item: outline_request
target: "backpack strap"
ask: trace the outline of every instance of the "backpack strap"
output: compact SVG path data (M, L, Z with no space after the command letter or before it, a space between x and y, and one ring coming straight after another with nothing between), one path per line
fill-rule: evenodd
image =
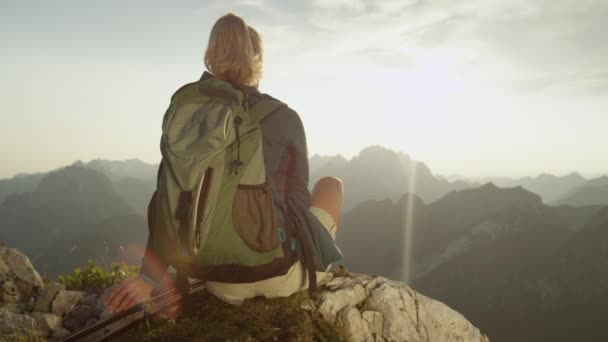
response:
M261 123L266 117L280 108L287 105L281 101L275 100L264 99L257 102L250 108L249 112L249 116L254 122Z

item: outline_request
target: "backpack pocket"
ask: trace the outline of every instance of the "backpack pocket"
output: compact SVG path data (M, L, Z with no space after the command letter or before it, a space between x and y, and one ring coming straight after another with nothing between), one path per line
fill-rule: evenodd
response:
M280 242L278 229L279 223L275 214L274 204L270 187L267 181L262 184L257 185L241 184L237 185L233 205L232 218L235 229L240 237L249 248L259 253L268 252L280 247Z

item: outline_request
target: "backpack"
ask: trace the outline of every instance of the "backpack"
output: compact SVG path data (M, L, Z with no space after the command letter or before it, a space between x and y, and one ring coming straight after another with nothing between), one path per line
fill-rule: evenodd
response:
M266 178L261 123L264 118L286 104L279 101L263 99L249 106L247 93L236 85L214 78L187 84L175 93L163 119L161 143L162 162L159 171L157 188L149 204L148 216L151 245L160 258L183 274L200 279L233 283L254 282L286 273L296 260L296 232L286 227L274 201L271 187Z

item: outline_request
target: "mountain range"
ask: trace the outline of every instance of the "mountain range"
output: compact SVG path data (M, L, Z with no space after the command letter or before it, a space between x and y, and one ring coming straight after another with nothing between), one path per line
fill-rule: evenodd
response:
M602 176L590 180L570 190L561 198L554 204L579 206L594 205L608 205L608 176Z
M405 194L397 201L388 200L364 202L345 214L342 227L337 241L344 254L343 262L346 268L355 272L369 272L408 282L415 289L428 296L442 300L461 312L490 336L491 341L599 341L608 338L601 324L603 315L593 302L608 304L608 278L605 273L608 233L608 207L596 206L547 206L539 196L521 187L502 188L489 183L480 187L453 192L428 205L414 194ZM580 314L575 317L570 314L571 308ZM556 322L560 322L560 329L554 329Z
M398 199L403 193L410 192L415 193L425 202L433 201L452 191L472 187L470 183L463 181L448 181L444 178L435 176L425 164L415 160L403 153L394 151L378 146L370 146L360 151L358 155L348 160L339 155L331 157L321 157L317 155L310 158L310 187L314 186L317 180L325 176L334 176L339 178L343 181L345 190L344 209L348 210L360 203L367 200Z
M138 263L147 234L147 221L119 195L110 179L100 172L77 163L45 174L32 191L8 194L0 206L0 241L16 246L31 256L37 268L49 276L67 272L77 266L84 265L89 257L102 262L121 261ZM125 246L139 246L137 251L125 250Z
M602 309L608 302L608 277L604 276L608 257L608 176L588 180L576 173L564 176L543 175L519 179L497 179L482 183L478 180L451 180L433 173L426 165L404 154L373 145L349 160L340 156L311 156L310 161L310 185L323 176L332 175L341 178L345 185L345 206L343 223L337 241L344 254L343 264L352 271L378 274L407 282L422 293L445 302L462 313L489 335L492 341L550 341L605 340ZM18 248L30 255L36 268L50 277L83 265L89 257L105 263L117 260L139 265L147 234L145 214L147 203L155 187L157 167L137 160L117 161L95 160L87 163L79 162L50 172L18 176L0 181L0 240Z

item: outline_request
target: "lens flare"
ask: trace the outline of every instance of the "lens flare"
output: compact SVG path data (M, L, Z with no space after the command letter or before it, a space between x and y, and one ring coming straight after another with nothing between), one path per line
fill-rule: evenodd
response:
M410 160L409 180L406 207L402 212L404 216L401 222L404 222L402 250L402 264L401 262L402 271L401 280L407 284L411 279L413 263L412 260L412 248L413 244L412 241L414 230L414 218L415 212L414 208L415 202L417 161Z

